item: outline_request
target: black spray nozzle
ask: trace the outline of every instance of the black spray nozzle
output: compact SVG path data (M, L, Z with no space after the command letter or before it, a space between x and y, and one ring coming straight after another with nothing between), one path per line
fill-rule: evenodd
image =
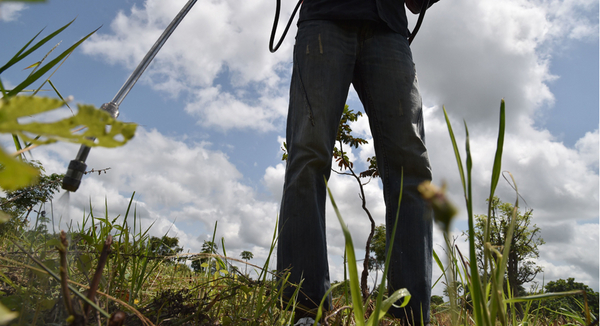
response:
M62 188L68 191L75 192L79 188L83 174L85 173L87 166L84 162L75 160L71 160L66 173L63 179Z
M85 162L91 148L82 144L75 159L71 161L63 179L62 188L68 191L75 192L79 188L81 181L82 177L85 173L87 166Z
M85 163L90 150L90 147L82 144L76 157L74 160L70 161L70 163L63 179L62 188L68 191L75 192L79 188L81 181L82 177L85 173L87 166ZM109 113L112 117L117 118L119 114L119 107L115 102L110 102L102 105L100 109ZM91 142L96 138L90 138Z
M85 173L87 166L85 163L90 150L90 147L82 145L75 159L71 161L63 179L62 188L68 191L74 192L78 189L81 182L82 177ZM109 113L112 117L116 119L119 114L119 107L115 102L110 102L102 105L100 109ZM94 141L94 138L90 138L90 140Z

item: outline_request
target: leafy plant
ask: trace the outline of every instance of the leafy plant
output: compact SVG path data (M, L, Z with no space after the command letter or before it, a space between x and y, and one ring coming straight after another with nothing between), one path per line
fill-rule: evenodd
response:
M0 187L11 194L17 194L3 202L2 210L7 209L11 214L0 213L1 222L6 222L8 217L24 213L27 217L33 208L30 204L23 212L12 210L6 205L12 200L26 200L22 194L35 194L35 189L42 190L31 200L45 201L50 194L44 194L45 187L31 186L40 180L40 168L24 161L24 153L36 146L61 141L85 144L89 146L113 147L122 145L132 138L136 129L135 125L117 121L105 112L98 110L88 105L78 105L79 109L76 115L58 121L41 123L34 120L41 115L62 107L66 102L47 77L29 97L21 94L52 69L60 66L77 47L95 32L94 30L54 58L48 58L57 46L53 48L40 60L29 66L33 71L12 89L7 89L0 78L0 133L12 134L13 139L17 152L11 155L6 152L0 146ZM28 41L10 60L0 67L0 75L8 69L23 61L66 29L74 21L71 21L34 44L41 31ZM60 99L35 96L45 83L50 83ZM7 313L0 304L0 325L14 317L14 313ZM57 183L53 182L47 190L51 193L55 190ZM79 134L73 131L78 127L87 129ZM19 193L20 189L28 186L32 187ZM46 184L45 175L40 181ZM95 142L91 141L91 137L99 139ZM24 123L24 119L35 121ZM37 313L33 317L33 321L38 317Z
M485 248L484 229L487 222L489 221L489 232L490 234L488 242L494 249L501 250L505 240L507 237L508 227L512 218L516 219L515 226L512 236L512 246L509 252L506 272L508 281L511 286L511 296L516 297L525 294L524 284L533 280L538 273L542 271L541 266L536 266L535 259L539 257L539 247L545 243L540 236L541 229L534 224L532 226L532 216L533 210L530 209L522 213L517 210L513 217L514 207L509 203L504 203L495 196L492 200L492 216L480 215L475 215L475 223L476 227L475 238L475 242L477 247L482 249L478 250L478 258L477 262L482 271L485 265L490 266L493 262L489 261L488 264L484 264L483 259L483 248Z
M595 291L584 283L576 282L574 278L569 278L566 280L560 279L546 283L544 286L545 291L550 293L557 292L561 292L577 290L581 290L585 291L591 313L595 314L597 319L599 312L599 293ZM556 311L560 308L564 308L568 307L571 311L582 311L582 301L577 299L583 299L583 292L580 296L571 296L554 299L543 302L543 306Z
M0 100L0 133L12 134L18 155L29 149L34 145L42 145L60 141L65 141L84 144L88 146L99 146L110 147L121 146L133 137L136 128L134 124L119 122L105 112L88 105L78 105L79 110L74 116L57 121L44 123L36 122L23 123L19 120L32 117L58 109L66 103L57 91L59 98L20 95L28 87L41 78L54 67L58 66L83 42L96 31L93 31L48 62L43 63L48 55L34 64L35 70L14 88L6 89L0 78L0 89L2 96ZM0 148L0 188L7 190L15 190L34 183L39 176L39 170L13 157ZM0 74L27 58L35 51L57 36L74 21L71 21L33 45L34 40L40 35L41 31L30 40L5 64L0 69ZM87 130L81 133L74 133L75 128L87 127ZM96 143L89 138L97 138Z

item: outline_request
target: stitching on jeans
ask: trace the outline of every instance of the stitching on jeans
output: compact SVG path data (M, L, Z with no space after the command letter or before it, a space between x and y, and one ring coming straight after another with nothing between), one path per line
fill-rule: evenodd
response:
M308 98L308 95L301 76L300 69L299 67L297 58L293 58L295 59L293 61L295 66L293 70L296 71L299 80L301 85L304 96L305 99L309 110L309 119L313 127L315 124L313 112L312 107ZM297 56L296 51L294 51L294 56ZM308 51L308 44L307 46L307 53Z
M319 34L318 37L319 44L320 54L323 54L323 48L321 38L321 34Z

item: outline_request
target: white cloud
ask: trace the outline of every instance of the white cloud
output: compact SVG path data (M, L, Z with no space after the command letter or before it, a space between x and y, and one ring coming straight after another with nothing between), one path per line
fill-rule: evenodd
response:
M194 102L188 104L185 109L189 114L200 117L199 123L206 126L212 126L219 127L223 129L236 128L242 129L246 128L253 129L257 129L262 132L275 130L275 123L283 117L285 112L280 109L286 107L286 99L279 97L274 98L266 96L262 96L256 100L251 104L228 92L223 92L220 87L202 88L195 93L195 98Z
M21 3L8 3L4 2L6 3L0 3L0 21L8 22L13 21L18 19L20 15L20 12L26 9L27 7L25 4Z
M584 163L591 168L595 168L597 173L599 161L599 134L597 129L593 132L587 132L575 145L575 147L578 151Z
M543 275L538 275L536 281L541 285L544 277L546 282L560 278L565 279L573 276L578 282L582 282L597 290L599 286L598 274L599 266L599 246L598 242L599 230L599 225L595 223L580 224L564 223L560 222L542 226L542 237L547 241L541 248L539 265L544 267L544 271Z
M104 202L106 198L110 217L124 216L131 194L135 191L135 206L144 228L153 224L151 235L162 236L170 229L170 235L178 236L182 245L193 252L200 252L203 240L208 240L212 233L214 224L218 222L217 239L224 237L228 253L235 255L256 246L269 248L277 214L276 202L256 200L254 190L241 182L241 174L222 152L211 150L209 143L187 144L180 140L167 137L154 130L148 131L140 127L135 138L124 147L111 149L93 148L87 161L88 169L102 169L110 167L106 174L89 174L84 177L80 189L71 195L71 205L70 218L79 221L92 203L94 214L100 217L104 212ZM76 152L76 146L52 145L35 152L35 157L43 162L48 172L64 173L67 161L73 158ZM265 259L255 253L257 259ZM64 223L70 219L65 217Z
M156 89L176 95L182 92L190 93L185 111L197 117L200 124L224 128L249 128L263 131L273 130L275 125L286 113L287 92L280 86L287 82L290 66L288 62L291 49L291 41L285 43L276 55L268 52L267 47L271 24L270 19L264 19L264 13L272 11L272 3L268 1L239 2L228 0L213 1L203 0L197 2L159 53L146 74L145 80ZM95 34L83 47L85 53L99 56L111 63L119 63L133 69L186 1L165 1L148 0L143 8L133 7L130 13L120 12L111 24L111 34Z

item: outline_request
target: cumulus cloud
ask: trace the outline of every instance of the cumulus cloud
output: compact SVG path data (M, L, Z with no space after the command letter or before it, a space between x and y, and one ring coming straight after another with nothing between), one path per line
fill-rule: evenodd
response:
M596 168L596 172L597 172L599 160L599 135L598 130L591 132L587 132L584 137L577 141L575 147L578 151L583 161L588 167L592 168Z
M110 169L104 174L89 174L84 177L80 189L71 195L71 211L67 217L80 222L91 204L96 215L104 215L104 203L106 199L110 217L115 217L120 214L122 219L128 206L131 195L135 192L135 208L144 228L153 223L151 235L161 236L170 230L169 235L180 237L180 243L192 252L200 252L203 240L210 240L214 226L218 221L217 238L224 237L228 251L235 253L255 247L269 248L277 214L275 202L258 200L255 196L254 190L241 182L241 174L224 153L211 149L209 143L186 144L182 139L167 137L154 130L139 128L135 138L124 147L112 149L93 148L87 161L88 169ZM73 158L76 151L75 146L48 146L36 152L35 157L43 161L48 172L64 173L66 169L65 162ZM255 253L257 259L266 259Z
M285 114L287 92L280 86L288 80L291 42L286 42L276 55L268 52L267 47L271 24L270 19L264 19L264 13L273 11L273 4L268 1L253 1L249 2L200 0L196 3L153 62L145 78L154 88L176 96L182 92L188 94L186 111L197 118L203 125L216 126L224 129L237 128L248 128L264 131L273 129ZM149 0L140 8L134 5L129 13L120 12L111 24L111 34L95 34L83 47L85 53L98 56L111 63L123 64L130 68L135 67L186 1L163 1ZM286 15L285 7L282 16Z
M598 247L599 225L595 223L574 224L570 223L559 222L542 226L542 236L546 241L540 251L540 260L539 264L544 267L544 275L538 275L536 280L541 285L544 277L546 281L561 278L575 277L578 281L586 284L595 289L598 289L599 251Z
M550 72L549 66L553 48L573 31L590 29L586 37L597 37L597 21L593 22L580 13L593 5L588 0L574 1L526 1L522 0L492 1L461 0L449 2L440 1L428 13L427 22L412 46L426 105L445 105L452 117L469 117L469 122L475 127L487 127L496 122L499 98L504 98L507 103L507 115L508 129L520 127L522 123L529 124L544 104L553 103L554 99L546 83L556 78Z
M0 21L10 22L18 19L20 15L20 12L26 9L27 8L25 4L19 3L0 3Z

